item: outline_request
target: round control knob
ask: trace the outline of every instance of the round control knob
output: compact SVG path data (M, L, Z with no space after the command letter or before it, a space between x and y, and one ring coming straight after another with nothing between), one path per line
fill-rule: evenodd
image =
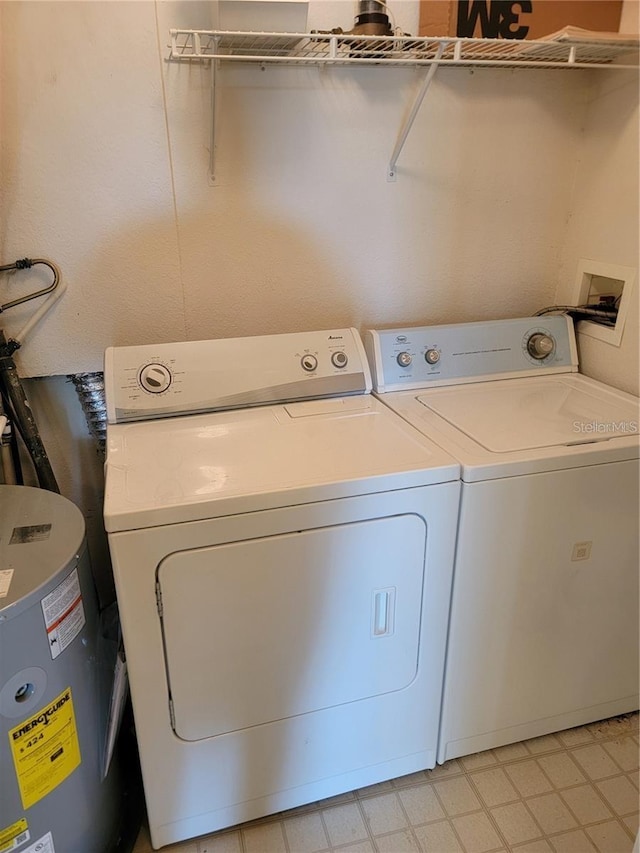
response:
M335 351L331 357L331 361L334 366L338 368L344 368L348 362L348 358L345 352L341 351Z
M309 354L307 354L302 357L301 361L301 365L304 370L308 372L312 372L317 368L318 362L316 356Z
M533 333L527 341L527 351L534 359L541 360L552 354L555 349L555 341L550 335L543 333Z
M141 371L139 377L139 382L143 389L151 393L161 393L167 390L171 384L172 378L170 371L163 364L152 363L144 367Z
M406 352L400 352L397 357L397 363L402 367L408 367L412 362L412 357L410 353Z
M425 353L425 360L428 364L433 365L437 364L440 359L440 352L435 349L428 349Z

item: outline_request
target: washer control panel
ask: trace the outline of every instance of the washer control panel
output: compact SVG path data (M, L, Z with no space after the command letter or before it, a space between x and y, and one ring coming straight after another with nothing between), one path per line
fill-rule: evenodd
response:
M355 329L334 330L228 339L108 348L105 354L105 385L108 418L111 423L272 403L370 392L372 383L366 355L360 337Z
M367 331L365 338L365 346L372 370L375 390L379 392L439 385L446 385L544 373L577 372L578 362L572 319L562 315L547 316L449 325Z

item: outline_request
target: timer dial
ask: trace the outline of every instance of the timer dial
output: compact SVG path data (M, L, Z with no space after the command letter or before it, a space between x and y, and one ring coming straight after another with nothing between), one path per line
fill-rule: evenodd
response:
M402 367L408 367L412 362L412 357L410 353L406 352L400 352L397 357L397 363Z
M172 375L168 368L164 365L157 363L151 363L142 368L139 375L139 382L142 388L148 392L153 393L162 393L168 389L172 380Z
M335 351L331 357L331 361L334 366L338 368L343 368L347 365L348 361L348 357L344 351Z
M301 359L301 365L304 370L308 372L313 372L317 367L318 363L317 359L314 355L310 354L305 354Z
M532 334L528 339L526 344L529 355L536 360L540 360L544 359L553 353L555 349L555 340L549 335L541 332Z

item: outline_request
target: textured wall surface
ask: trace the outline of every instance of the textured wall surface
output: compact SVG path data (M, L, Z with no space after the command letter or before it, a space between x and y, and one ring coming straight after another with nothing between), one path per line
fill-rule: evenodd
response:
M110 345L267 333L346 325L361 327L460 321L528 314L553 301L568 298L579 257L632 266L638 264L637 83L618 72L598 76L579 72L444 69L437 74L401 156L397 183L386 183L386 168L402 122L424 71L401 69L322 69L224 67L218 77L216 186L208 185L210 76L207 66L166 63L169 27L209 27L208 2L0 2L0 184L0 264L26 256L46 256L59 263L68 291L17 355L23 377L101 369L103 348ZM63 492L84 510L100 593L108 600L112 587L101 516L102 470L72 387L59 375L26 384ZM628 390L638 389L638 287L621 349L582 338L581 354L584 371ZM354 4L349 0L310 0L309 28L351 27ZM49 281L47 274L37 271L0 278L0 303ZM417 32L417 0L391 0L398 24L404 31ZM3 314L2 326L9 335L23 326L32 306ZM627 21L637 21L637 5L626 4Z
M219 72L215 187L208 183L210 75L208 65L166 63L169 27L210 25L207 2L101 2L2 2L2 220L0 256L4 262L25 256L48 256L59 264L68 290L18 355L22 374L33 376L101 369L103 349L110 345L268 333L326 327L460 321L527 314L552 300L570 207L577 148L585 115L589 76L582 72L442 69L437 76L400 157L397 183L385 180L389 157L424 70L224 66ZM352 26L354 5L349 0L311 0L308 26ZM0 300L40 283L39 272L1 278ZM417 1L401 0L391 4L402 29L416 31ZM19 330L32 307L6 313L7 333Z
M638 162L639 140L638 78L636 74L625 75L621 72L600 80L590 101L583 139L580 149L571 217L562 258L560 281L557 296L559 304L572 299L578 261L582 258L609 264L617 264L639 270L639 185ZM578 334L579 353L582 372L608 384L636 395L640 394L639 347L639 299L640 283L637 274L632 289L632 297L620 347L599 341L584 334Z

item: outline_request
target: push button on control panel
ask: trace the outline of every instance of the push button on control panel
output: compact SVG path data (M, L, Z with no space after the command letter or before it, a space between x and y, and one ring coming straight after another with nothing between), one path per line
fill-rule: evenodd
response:
M151 393L161 393L167 390L171 384L172 378L170 371L164 365L157 363L152 363L142 368L139 375L139 382L143 389Z

